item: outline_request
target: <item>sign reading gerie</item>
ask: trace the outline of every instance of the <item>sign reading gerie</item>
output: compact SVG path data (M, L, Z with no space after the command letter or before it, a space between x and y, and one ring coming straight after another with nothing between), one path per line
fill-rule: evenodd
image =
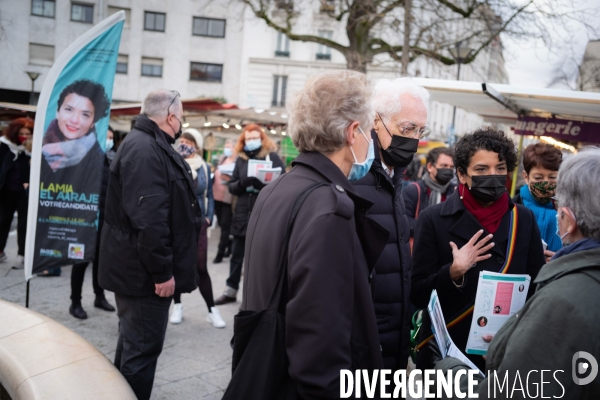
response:
M516 123L514 134L521 135L550 136L556 139L583 142L587 142L600 143L600 123L584 122L579 121L553 118L546 118L527 116L521 116Z

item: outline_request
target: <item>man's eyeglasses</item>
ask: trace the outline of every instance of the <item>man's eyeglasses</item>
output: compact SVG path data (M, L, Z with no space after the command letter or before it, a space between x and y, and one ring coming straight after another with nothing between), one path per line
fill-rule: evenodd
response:
M170 113L170 111L169 113L170 108L174 102L177 98L179 96L180 98L180 93L174 90L169 91L175 95L168 107L167 110L167 118Z
M396 124L399 130L400 136L410 138L423 139L429 136L431 132L430 128L426 127L420 128L414 124L410 123L409 125L402 125ZM383 121L380 115L378 114L380 120L383 124L387 131L387 127ZM395 122L394 121L390 119L391 122ZM391 134L388 129L388 133Z
M412 138L423 139L429 136L431 132L430 128L426 127L419 128L419 127L413 124L403 126L398 126L401 136Z

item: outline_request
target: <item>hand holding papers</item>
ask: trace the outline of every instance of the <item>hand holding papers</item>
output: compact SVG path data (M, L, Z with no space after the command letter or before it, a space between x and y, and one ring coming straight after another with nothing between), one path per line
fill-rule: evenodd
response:
M428 306L428 310L431 321L431 326L435 339L436 340L443 358L448 357L455 357L472 369L478 369L456 346L452 340L448 332L443 314L436 290L433 290Z
M488 335L493 336L511 316L520 310L525 304L530 283L529 275L500 274L486 271L480 273L470 333L468 338L466 352L470 354L486 355L490 344L482 338Z
M271 182L279 177L281 173L281 167L272 168L272 161L258 160L249 160L248 165L247 177L253 176L258 178L262 183L267 184Z

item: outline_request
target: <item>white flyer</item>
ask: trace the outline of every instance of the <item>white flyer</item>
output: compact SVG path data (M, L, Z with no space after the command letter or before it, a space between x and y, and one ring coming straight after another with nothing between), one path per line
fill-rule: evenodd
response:
M467 354L486 355L490 342L483 340L484 336L493 337L509 318L520 310L526 302L531 279L529 275L504 274L487 271L480 271L472 322L466 349Z
M256 177L258 174L258 170L261 169L268 169L272 168L272 161L271 161L252 159L248 160L248 165L247 176L250 177Z
M433 290L430 299L428 306L428 310L431 321L431 328L440 350L442 358L451 357L456 358L467 365L471 369L479 370L481 375L485 376L457 347L452 340L446 327L446 323L443 314L436 290Z
M281 167L277 167L275 168L259 168L257 172L257 178L262 182L266 184L267 184L275 180L280 176L281 172Z

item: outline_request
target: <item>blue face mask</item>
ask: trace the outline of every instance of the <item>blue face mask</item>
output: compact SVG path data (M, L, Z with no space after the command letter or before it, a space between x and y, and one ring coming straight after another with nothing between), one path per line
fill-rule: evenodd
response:
M244 149L248 151L253 151L258 149L261 147L262 143L261 139L253 139L249 140L246 140L245 146Z
M372 164L375 157L374 152L374 145L373 140L370 140L365 134L359 126L358 128L369 144L368 152L365 161L359 163L353 150L351 146L351 151L353 155L355 161L352 166L350 172L348 176L348 180L352 181L361 179L367 174L370 169Z
M223 153L225 157L230 157L232 154L232 149L230 148L224 148Z
M107 139L106 142L106 152L110 151L113 147L114 145L114 141L111 139Z
M558 211L556 215L557 223L556 235L560 237L561 243L564 239L569 233L568 231L561 235L560 232L559 220L561 215ZM575 216L569 208L563 207L570 213L571 217L575 220L575 224L576 222L577 221ZM567 245L571 244L567 241L567 243L563 243L563 245ZM564 213L564 210L559 212Z

